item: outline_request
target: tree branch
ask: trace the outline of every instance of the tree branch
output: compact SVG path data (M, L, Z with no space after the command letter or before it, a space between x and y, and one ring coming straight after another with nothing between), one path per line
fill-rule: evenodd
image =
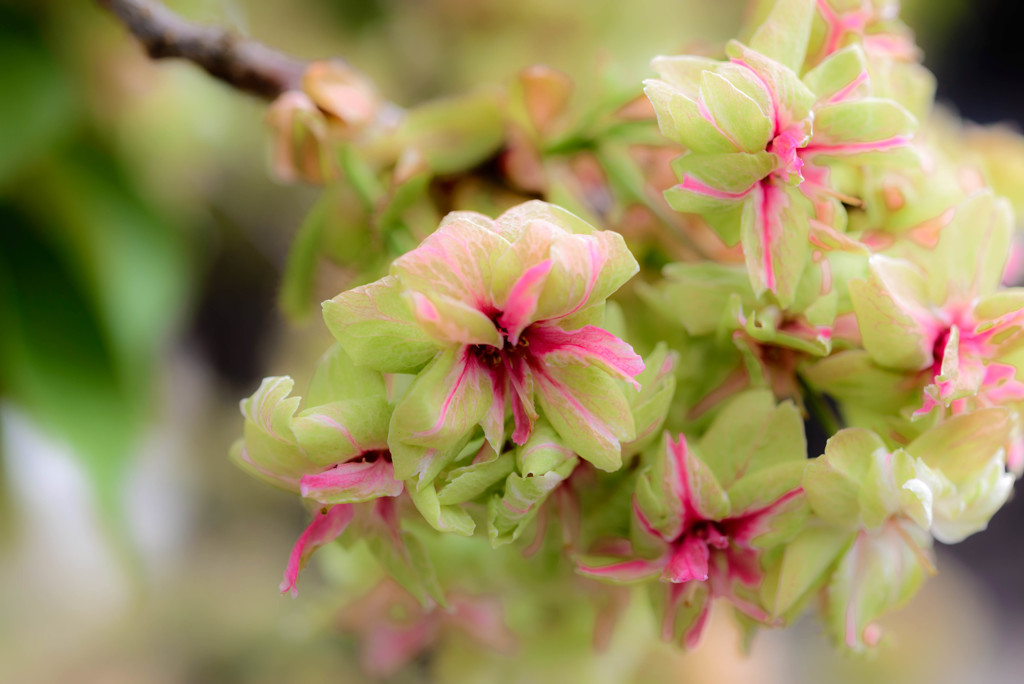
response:
M267 99L272 99L287 90L299 88L307 64L303 61L287 56L229 30L195 24L183 18L154 0L98 0L99 5L113 13L142 44L152 59L179 58L193 62L214 77L240 90Z

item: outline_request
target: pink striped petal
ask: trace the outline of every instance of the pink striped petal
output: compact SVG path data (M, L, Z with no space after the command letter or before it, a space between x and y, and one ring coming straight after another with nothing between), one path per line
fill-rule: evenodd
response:
M292 550L284 575L284 579L280 586L281 593L290 593L294 598L297 594L296 583L300 572L314 552L322 546L332 541L345 531L354 516L354 507L350 504L344 504L321 510L306 529L300 536Z
M300 483L301 496L326 504L334 504L349 503L387 496L398 496L403 490L403 483L395 479L392 464L381 456L371 461L342 463L324 472L302 476Z
M630 383L639 390L639 385L634 378L644 370L644 364L641 357L628 344L605 330L590 325L573 331L566 331L554 325L537 325L530 329L528 336L531 353L539 359L553 355L558 361L565 360L573 361L585 365L596 365L611 374Z
M514 346L519 343L519 338L525 328L532 322L537 310L540 293L552 268L553 262L548 259L526 270L513 285L498 323L506 332L508 339L508 344Z
M522 363L517 360L506 357L505 362L506 374L511 386L511 400L515 427L512 437L514 443L518 445L525 444L531 435L538 416L534 400L534 385L532 376L526 364Z
M668 456L666 460L666 476L669 485L674 495L681 507L680 514L679 529L685 529L694 523L704 519L704 515L698 509L698 504L692 485L692 467L690 462L693 457L689 451L685 436L681 432L677 441L667 440Z

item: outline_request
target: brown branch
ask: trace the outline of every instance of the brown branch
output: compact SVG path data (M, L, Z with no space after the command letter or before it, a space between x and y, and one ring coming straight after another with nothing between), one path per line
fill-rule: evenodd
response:
M271 100L286 90L298 89L307 63L278 52L223 28L193 24L154 0L98 0L99 4L114 14L142 44L152 59L179 58L193 62L214 77L240 90Z

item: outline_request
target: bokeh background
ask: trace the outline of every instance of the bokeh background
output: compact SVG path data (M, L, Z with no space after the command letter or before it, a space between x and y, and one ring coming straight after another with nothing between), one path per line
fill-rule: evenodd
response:
M264 375L292 374L300 384L328 339L317 320L297 327L278 314L275 297L290 241L317 190L275 183L268 172L264 103L229 90L186 63L151 63L118 23L91 2L0 0L0 682L360 682L357 642L337 630L342 563L313 564L298 601L279 596L276 589L290 545L307 521L293 498L249 479L227 462L226 449L242 428L236 401L252 392ZM302 58L340 55L371 76L391 100L406 105L507 79L527 64L544 62L570 73L584 93L603 68L640 81L651 56L727 39L737 32L745 0L290 0L191 0L167 4L192 19L229 26ZM759 682L1020 682L1024 674L1024 507L1019 495L998 514L987 532L939 552L940 575L886 624L892 643L870 663L836 655L812 620L758 638L749 657L739 656L737 635L719 618L702 650L688 655L645 641L596 656L598 681ZM1014 0L906 0L903 11L939 80L939 99L963 116L982 123L1024 121L1024 6ZM428 681L428 672L446 671L423 657L397 681ZM491 675L449 672L445 681L504 681ZM541 671L525 681L547 681Z

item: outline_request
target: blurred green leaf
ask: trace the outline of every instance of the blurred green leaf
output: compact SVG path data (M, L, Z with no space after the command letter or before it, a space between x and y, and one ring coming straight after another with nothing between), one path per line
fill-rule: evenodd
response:
M0 90L3 94L0 98L0 188L6 185L24 165L46 154L72 127L77 117L73 94L66 77L53 55L38 35L36 26L19 18L8 9L0 9Z

